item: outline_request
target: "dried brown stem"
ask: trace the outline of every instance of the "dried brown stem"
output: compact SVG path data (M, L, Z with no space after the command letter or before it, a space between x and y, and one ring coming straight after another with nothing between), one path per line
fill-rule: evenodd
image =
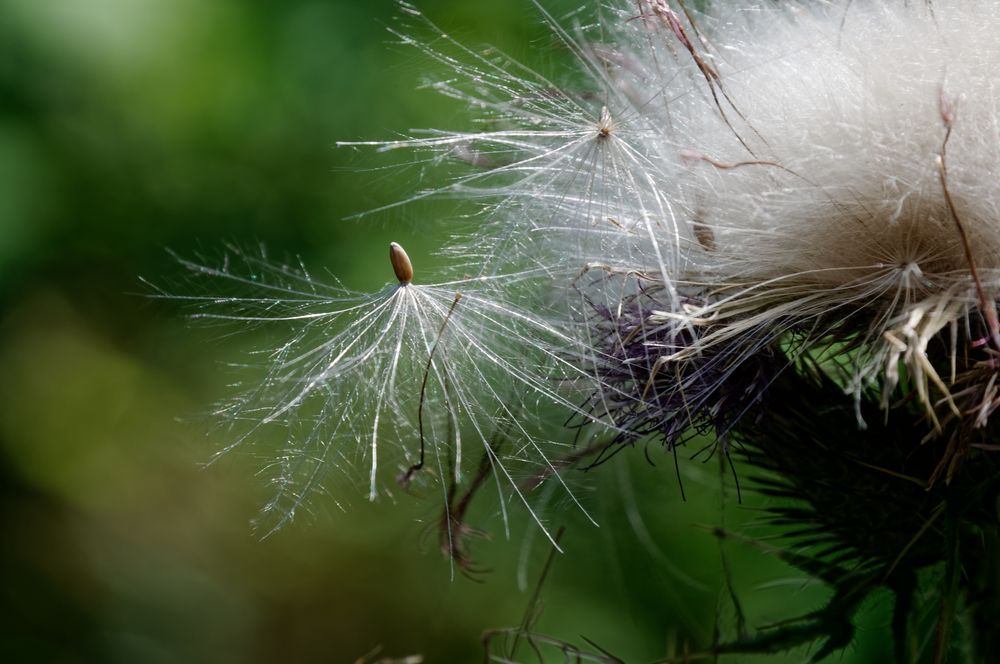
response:
M442 323L428 357L424 372L420 391L418 411L418 425L420 446L419 461L410 467L399 480L400 485L405 488L411 480L413 475L424 467L426 450L423 414L426 394L426 390L434 357L452 314L462 297L461 293L457 293Z
M726 125L749 154L756 156L754 152L738 132L725 112L719 97L720 93L741 120L749 125L746 118L740 111L723 87L720 75L696 49L688 36L679 16L666 4L665 0L654 0L649 4L654 15L660 18L689 54L707 83L715 105Z
M975 287L979 306L985 319L990 337L996 350L1000 352L1000 323L998 319L995 302L988 298L977 267L966 230L957 209L948 186L947 157L947 145L951 136L955 119L956 105L942 93L940 97L940 114L946 130L936 162L945 201L952 219L956 227Z

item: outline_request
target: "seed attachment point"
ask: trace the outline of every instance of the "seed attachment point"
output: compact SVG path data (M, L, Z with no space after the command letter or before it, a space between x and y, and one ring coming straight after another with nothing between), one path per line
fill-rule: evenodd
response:
M611 133L613 123L611 114L608 108L606 106L602 108L601 115L598 124L598 138L605 139L609 137Z
M412 264L406 252L400 244L391 241L390 246L389 255L393 270L401 285L409 284L412 280L413 276L413 269Z

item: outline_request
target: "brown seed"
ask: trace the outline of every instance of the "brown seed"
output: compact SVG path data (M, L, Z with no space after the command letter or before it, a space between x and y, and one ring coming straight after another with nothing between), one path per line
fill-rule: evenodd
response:
M715 250L716 246L715 235L711 227L696 219L692 221L692 228L696 238L700 245L707 251L711 252Z
M411 282L413 277L413 270L411 262L406 252L401 245L395 242L391 242L389 256L395 275L401 284L405 285Z

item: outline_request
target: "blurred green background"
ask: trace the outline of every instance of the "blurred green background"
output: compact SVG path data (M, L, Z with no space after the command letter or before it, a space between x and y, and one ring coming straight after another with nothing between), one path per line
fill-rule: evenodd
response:
M477 583L451 574L428 533L439 505L430 497L368 503L356 487L335 488L328 510L260 542L248 526L267 490L254 474L261 460L235 454L202 468L219 445L202 413L227 392L224 366L254 342L191 326L179 303L150 299L140 276L165 284L184 276L167 252L221 254L226 242L266 245L273 255L299 255L310 268L335 272L351 287L374 289L387 280L386 245L390 238L405 243L417 266L434 262L432 251L460 209L444 202L405 207L352 222L343 217L399 200L425 185L412 172L363 170L387 162L365 152L334 148L335 141L391 137L414 127L460 128L469 125L461 105L418 87L430 64L393 42L385 28L398 12L391 0L0 0L0 611L0 662L353 662L420 654L426 662L481 662L483 630L520 624L547 549L520 514L514 517L509 541L489 499L482 502L473 520L495 536L474 549L487 574ZM732 635L735 614L724 590L719 546L700 525L718 525L721 517L715 464L687 464L688 503L681 503L669 459L651 468L638 451L598 469L588 503L603 526L598 530L567 510L565 548L545 586L538 630L582 644L584 637L634 663L709 642L716 627ZM489 43L540 67L565 57L527 0L421 0L420 6L433 20L471 46ZM826 594L752 547L729 546L733 577L753 626L816 608ZM844 661L884 661L889 603L885 598L866 609L861 633ZM727 524L754 533L755 498L727 507ZM771 661L803 661L800 651Z

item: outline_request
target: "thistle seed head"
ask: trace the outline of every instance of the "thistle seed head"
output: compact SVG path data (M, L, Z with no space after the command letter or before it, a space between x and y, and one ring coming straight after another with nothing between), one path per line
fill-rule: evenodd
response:
M412 151L422 172L441 172L441 180L388 208L440 194L480 200L474 224L453 230L456 279L412 285L413 266L401 245L390 243L390 261L399 283L369 295L318 283L307 272L244 255L247 270L188 265L237 292L188 299L215 320L293 327L296 336L269 353L265 379L219 413L232 422L237 445L268 424L286 428L273 509L294 514L362 444L373 499L388 458L410 477L444 482L443 548L462 566L467 502L494 472L501 510L514 495L547 534L545 521L529 498L541 478L573 500L571 466L589 456L593 466L638 441L660 439L669 453L692 442L705 450L749 450L757 467L774 475L771 492L800 504L771 511L809 536L819 551L807 570L829 581L842 563L853 565L829 609L859 597L857 570L873 589L929 563L950 559L988 527L1000 543L996 517L1000 423L1000 185L1000 102L997 0L777 3L760 0L621 0L568 31L546 12L537 1L581 76L554 78L496 53L467 49L401 0L402 40L448 70L433 89L469 105L472 129L450 132L440 126L392 141L353 144ZM559 406L588 444L544 427ZM964 553L954 583L977 577L958 572L976 561Z

